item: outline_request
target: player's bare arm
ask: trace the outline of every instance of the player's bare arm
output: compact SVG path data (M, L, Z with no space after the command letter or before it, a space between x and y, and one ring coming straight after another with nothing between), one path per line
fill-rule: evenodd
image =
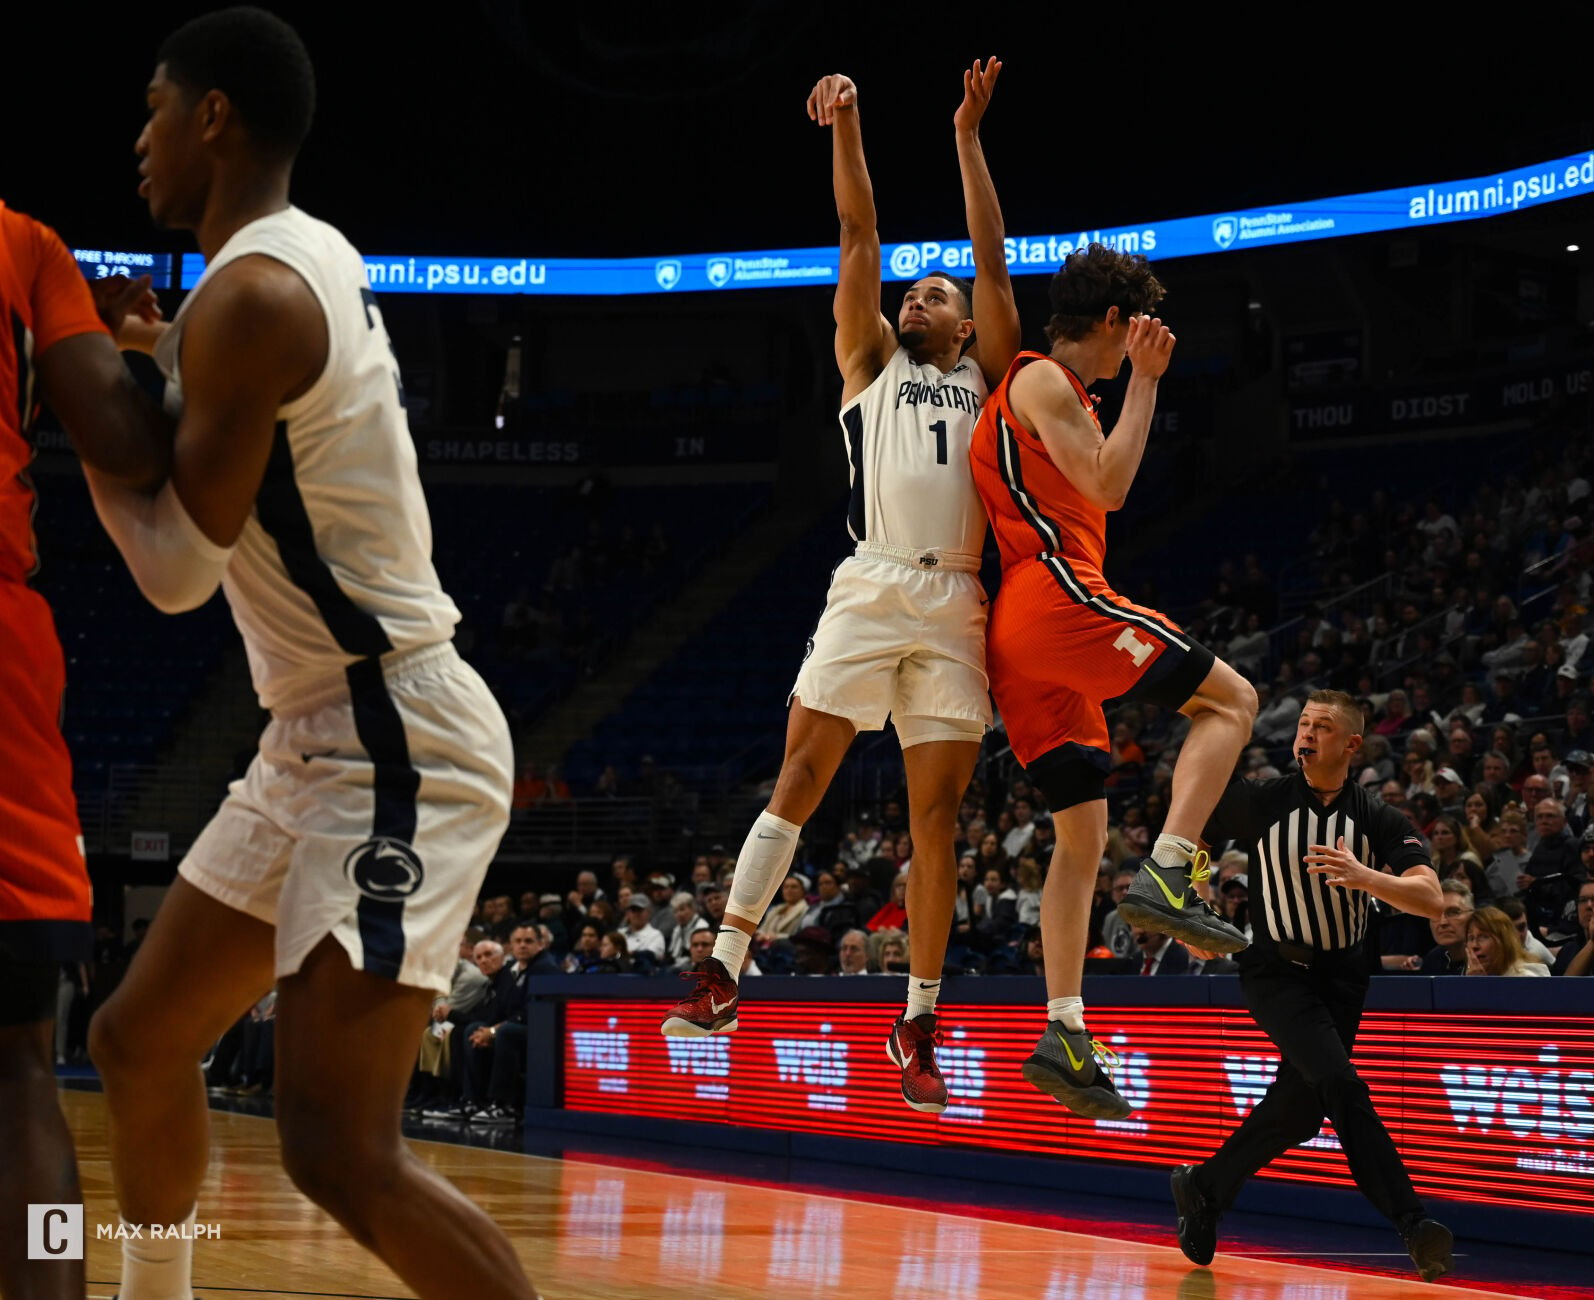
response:
M1429 866L1419 865L1411 867L1397 877L1367 868L1346 847L1344 836L1340 837L1335 846L1313 845L1304 859L1311 874L1323 876L1328 885L1341 888L1358 889L1409 914L1433 920L1441 917L1444 907L1443 896L1436 873Z
M168 613L197 607L213 593L254 504L270 453L278 407L307 391L325 366L328 343L325 322L318 302L298 275L274 259L251 255L228 266L204 288L191 306L180 359L185 404L174 439L169 477L134 488L85 466L96 510L147 599Z
M1154 412L1158 382L1168 367L1176 337L1157 318L1135 317L1128 324L1127 355L1133 368L1120 417L1111 435L1103 438L1067 377L1056 366L1030 365L1019 373L1010 389L1015 416L1040 438L1049 456L1093 505L1108 511L1121 509L1140 464ZM1109 309L1108 326L1113 325L1116 307Z
M840 255L833 311L836 323L835 356L843 378L843 402L848 402L879 376L897 344L890 324L881 313L881 256L872 186L864 156L858 114L856 85L845 75L833 74L820 79L811 92L806 106L810 119L833 130L833 183L840 228Z
M297 273L271 258L251 255L235 261L216 276L190 310L179 362L185 403L177 431L172 478L182 502L207 537L222 547L234 544L252 510L270 452L278 408L304 394L324 370L328 349L327 327L319 302Z
M57 342L35 360L43 396L63 424L86 469L135 491L156 491L170 472L174 423L136 382L112 339L97 332L74 336Z
M1022 333L1005 252L1005 228L998 200L979 139L979 128L1003 65L994 56L982 64L978 59L964 74L964 98L953 118L968 227L974 256L976 280L973 308L976 341L970 351L991 387L1000 382L1020 349Z

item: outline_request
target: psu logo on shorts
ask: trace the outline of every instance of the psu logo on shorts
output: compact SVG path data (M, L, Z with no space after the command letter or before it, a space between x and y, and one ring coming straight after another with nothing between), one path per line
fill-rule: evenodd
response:
M805 650L803 656L803 661L805 661L813 654L815 647L815 639L811 637L806 640Z
M378 836L358 846L348 856L344 865L345 874L363 895L376 901L389 902L408 898L420 888L424 878L424 869L416 853L410 845L400 840Z
M1220 248L1227 249L1234 243L1238 235L1239 225L1238 219L1232 215L1214 218L1212 226L1213 238Z

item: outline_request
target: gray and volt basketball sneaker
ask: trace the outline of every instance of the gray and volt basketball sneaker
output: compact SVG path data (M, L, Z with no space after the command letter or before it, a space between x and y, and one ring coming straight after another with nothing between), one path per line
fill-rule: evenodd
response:
M1116 1054L1085 1032L1071 1032L1060 1021L1050 1021L1045 1032L1021 1068L1025 1080L1072 1111L1085 1117L1101 1119L1122 1119L1131 1114L1132 1108L1117 1090L1104 1067L1103 1062L1117 1063Z
M1243 933L1218 913L1196 892L1194 885L1210 878L1207 853L1199 852L1189 868L1162 866L1149 857L1142 859L1140 869L1116 912L1127 923L1153 932L1164 933L1204 951L1222 954L1237 952L1249 946Z

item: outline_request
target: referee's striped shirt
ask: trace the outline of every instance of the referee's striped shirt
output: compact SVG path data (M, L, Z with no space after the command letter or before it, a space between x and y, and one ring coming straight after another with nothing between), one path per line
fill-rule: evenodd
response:
M1254 944L1264 955L1283 939L1324 951L1352 948L1363 940L1374 900L1365 891L1329 886L1322 875L1311 874L1304 859L1313 845L1335 846L1342 835L1349 851L1371 870L1390 865L1397 875L1412 867L1431 864L1426 846L1403 814L1373 797L1360 785L1348 785L1327 804L1318 801L1298 769L1287 776L1261 781L1234 779L1226 789L1202 836L1210 845L1232 840L1248 854L1248 908Z

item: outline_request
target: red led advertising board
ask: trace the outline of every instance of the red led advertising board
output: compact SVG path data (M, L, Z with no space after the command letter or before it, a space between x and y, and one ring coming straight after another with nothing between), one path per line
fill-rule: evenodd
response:
M564 1106L575 1110L820 1133L849 1137L1163 1166L1205 1158L1256 1104L1277 1070L1277 1051L1244 1012L1212 1008L1092 1008L1092 1027L1121 1058L1114 1080L1136 1111L1125 1121L1099 1121L1076 1117L1023 1082L1019 1070L1043 1026L1038 1011L1029 1008L942 1006L942 1040L938 1055L952 1103L939 1118L907 1109L884 1044L894 1010L877 1004L775 1003L746 1008L737 1033L698 1039L662 1037L660 1003L570 1000L565 1006ZM1594 1019L1370 1011L1363 1020L1354 1058L1421 1192L1441 1197L1594 1214ZM1353 1186L1336 1138L1327 1125L1315 1139L1272 1163L1265 1177Z

